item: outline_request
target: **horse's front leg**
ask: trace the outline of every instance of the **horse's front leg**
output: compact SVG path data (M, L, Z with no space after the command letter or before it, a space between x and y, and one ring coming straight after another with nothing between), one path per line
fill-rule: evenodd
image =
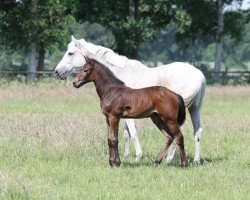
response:
M107 116L107 123L109 127L108 139L109 151L109 162L110 166L113 166L114 163L118 167L121 163L119 155L118 146L118 132L119 122L119 118L113 116L109 116L108 118Z
M125 138L125 154L124 152L125 157L128 157L130 154L130 138L131 138L134 144L135 149L136 153L136 161L140 160L140 159L142 156L142 152L140 144L134 121L134 119L125 119L125 132L124 130Z

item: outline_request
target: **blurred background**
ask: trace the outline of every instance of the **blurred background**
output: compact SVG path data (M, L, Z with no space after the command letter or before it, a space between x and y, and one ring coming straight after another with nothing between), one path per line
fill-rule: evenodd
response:
M64 54L70 41L70 35L74 35L78 39L83 38L89 42L107 47L122 55L139 60L149 67L154 67L177 61L188 62L204 72L209 84L217 83L222 84L250 84L250 0L127 0L0 0L0 78L11 79L22 76L34 79L53 75L53 70Z

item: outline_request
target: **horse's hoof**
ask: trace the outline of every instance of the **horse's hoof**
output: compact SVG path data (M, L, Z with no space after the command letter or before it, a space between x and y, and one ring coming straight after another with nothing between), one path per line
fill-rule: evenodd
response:
M127 160L129 159L130 155L131 154L124 154L124 159Z
M141 157L136 156L135 161L137 162L141 160Z
M172 163L173 159L169 159L167 158L165 162L167 164L165 165L170 165Z
M135 156L135 158L136 156L135 161L139 161L143 156L142 151L138 152L140 153L137 152Z
M194 165L200 165L200 161L199 160L195 161L194 159L193 164Z
M183 168L187 168L188 166L187 162L185 162L181 164L182 169Z

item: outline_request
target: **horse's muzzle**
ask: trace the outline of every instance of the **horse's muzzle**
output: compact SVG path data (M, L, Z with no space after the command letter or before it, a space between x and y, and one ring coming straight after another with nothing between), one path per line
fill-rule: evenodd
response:
M67 79L67 73L61 74L56 70L54 72L60 79L65 80Z

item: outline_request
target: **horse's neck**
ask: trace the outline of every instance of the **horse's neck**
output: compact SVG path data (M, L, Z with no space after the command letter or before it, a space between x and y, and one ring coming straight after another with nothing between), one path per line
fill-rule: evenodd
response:
M131 60L124 56L121 56L115 53L110 49L90 43L83 41L83 49L89 58L96 60L106 66L121 80L127 84L125 85L132 87L139 88L143 86L148 86L148 83L144 84L144 79L146 79L150 81L152 81L148 79L155 79L153 77L156 73L152 73L152 69L149 68L144 65L140 62L136 60Z
M116 74L118 74L124 68L125 68L128 58L124 56L121 56L115 53L110 49L99 45L95 45L91 43L89 43L84 40L80 41L82 42L83 49L85 53L89 57L93 59L97 60L101 63L108 67L112 71Z

